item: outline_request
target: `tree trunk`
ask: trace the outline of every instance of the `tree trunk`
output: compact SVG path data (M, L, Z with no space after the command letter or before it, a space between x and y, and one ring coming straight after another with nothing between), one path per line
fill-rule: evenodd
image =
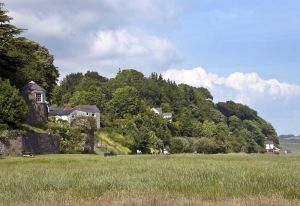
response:
M96 153L94 151L94 130L91 130L87 132L87 134L85 143L85 147L84 152L87 153L92 154Z

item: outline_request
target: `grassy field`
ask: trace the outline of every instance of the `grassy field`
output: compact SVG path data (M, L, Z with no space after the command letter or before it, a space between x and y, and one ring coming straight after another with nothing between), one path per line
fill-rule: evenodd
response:
M288 156L232 154L224 155L191 155L151 156L128 156L102 157L94 155L53 155L37 156L33 158L10 157L0 160L0 205L171 205L278 205L300 205L300 156L294 155Z

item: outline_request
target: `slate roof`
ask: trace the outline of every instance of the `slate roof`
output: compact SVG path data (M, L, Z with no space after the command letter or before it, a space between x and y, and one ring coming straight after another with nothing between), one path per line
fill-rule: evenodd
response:
M92 113L99 113L100 111L96 105L81 105L77 106L73 109L80 111Z
M56 108L50 109L49 115L52 116L67 116L74 112L75 111L79 111L91 113L100 113L100 111L96 105L80 105L73 108L68 108L62 109Z
M273 144L275 143L271 140L267 140L266 139L265 144Z
M62 109L63 110L62 108L58 108L54 106L50 106L49 109L49 116L54 116L58 115L59 111L60 113Z
M38 85L38 84L33 81L32 81L28 83L23 87L23 90L37 91L41 91L45 92L45 89L44 89Z

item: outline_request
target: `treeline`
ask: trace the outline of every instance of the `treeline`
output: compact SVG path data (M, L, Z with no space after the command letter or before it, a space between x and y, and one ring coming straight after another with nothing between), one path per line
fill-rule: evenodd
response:
M167 147L173 152L225 153L230 152L264 152L264 141L269 138L278 144L277 135L275 129L267 122L258 116L256 111L244 105L235 103L231 101L214 104L212 96L208 90L204 88L198 88L182 84L178 85L169 80L164 80L160 74L152 73L149 77L145 77L142 73L135 70L120 70L114 78L109 79L100 75L96 72L90 71L84 74L80 73L69 74L62 80L60 85L55 87L52 94L52 103L62 107L65 104L77 105L80 104L95 104L101 109L101 126L105 131L121 134L125 137L121 142L124 146L130 147L134 152L137 148L145 152L149 152L151 148L156 149ZM172 123L149 110L154 107L161 107L164 112L169 112L173 114Z
M129 148L134 152L138 149L146 153L153 149L169 148L173 153L187 152L210 153L245 152L259 152L264 151L264 140L269 139L273 140L278 144L276 131L270 124L258 116L257 112L244 105L238 104L231 101L214 104L212 95L207 89L192 87L184 84L178 85L171 81L163 79L162 75L153 72L149 77L145 77L142 73L135 70L120 70L114 78L109 79L93 71L89 71L85 73L74 73L67 75L57 86L58 71L53 62L54 58L47 49L37 43L20 36L22 30L10 24L11 18L7 16L7 12L0 3L0 120L0 129L18 128L26 114L26 105L20 94L19 90L27 83L33 80L46 89L48 101L61 107L67 104L75 105L84 104L96 104L101 111L101 130L106 132L116 141ZM151 107L161 107L163 111L173 113L172 122L150 111ZM115 138L120 135L124 138Z

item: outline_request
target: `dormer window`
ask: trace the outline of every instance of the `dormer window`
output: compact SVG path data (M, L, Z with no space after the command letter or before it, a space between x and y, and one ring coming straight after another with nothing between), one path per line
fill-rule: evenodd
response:
M40 103L41 101L42 103L42 94L40 93L36 93L36 99L35 97L36 102Z

